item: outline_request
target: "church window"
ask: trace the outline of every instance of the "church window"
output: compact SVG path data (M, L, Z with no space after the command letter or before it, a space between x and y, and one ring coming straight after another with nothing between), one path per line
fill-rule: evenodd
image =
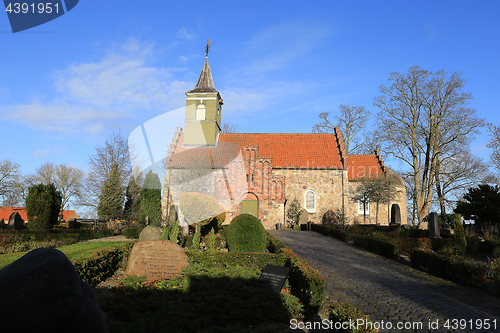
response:
M206 114L206 108L203 104L199 104L196 111L196 120L205 120Z
M366 215L369 215L370 207L369 202L366 202L365 206L362 201L358 201L358 214L360 214L364 215L366 211Z
M305 193L305 202L304 206L307 212L310 213L315 213L316 211L316 193L311 190L310 190Z

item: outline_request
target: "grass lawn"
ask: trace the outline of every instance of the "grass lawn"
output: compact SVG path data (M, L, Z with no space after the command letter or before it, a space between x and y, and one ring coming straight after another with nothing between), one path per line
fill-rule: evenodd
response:
M103 249L113 247L120 245L126 244L128 242L118 241L97 241L93 242L84 242L67 246L56 248L66 254L67 257L72 261L82 258L87 256L93 252ZM8 265L23 256L26 252L21 252L17 253L1 254L0 256L0 269Z

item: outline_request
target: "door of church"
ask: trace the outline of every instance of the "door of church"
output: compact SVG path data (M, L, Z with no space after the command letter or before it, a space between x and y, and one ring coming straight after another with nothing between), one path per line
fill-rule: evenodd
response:
M243 200L241 203L241 210L240 208L241 214L250 214L258 218L258 201L256 200Z

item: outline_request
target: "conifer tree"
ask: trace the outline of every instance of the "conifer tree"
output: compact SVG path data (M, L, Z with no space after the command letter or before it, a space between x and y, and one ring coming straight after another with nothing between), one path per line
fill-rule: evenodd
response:
M123 215L124 193L124 188L120 184L120 178L119 167L117 163L113 164L109 178L105 181L102 187L101 193L99 197L99 203L97 209L99 219L120 219Z
M55 186L52 184L47 185L39 184L40 185L35 185L29 188L29 192L26 199L26 209L28 217L28 229L33 230L50 229L57 223L62 200L62 196L60 192L56 190Z
M135 220L137 221L140 217L140 188L136 181L134 176L132 176L129 181L125 194L124 217L129 220Z
M145 177L144 185L140 192L140 204L142 217L144 218L148 217L151 225L159 226L161 223L161 183L157 174L156 174L151 171Z

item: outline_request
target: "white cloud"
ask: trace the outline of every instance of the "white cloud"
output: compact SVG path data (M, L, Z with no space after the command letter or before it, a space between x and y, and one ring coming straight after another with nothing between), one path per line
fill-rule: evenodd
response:
M48 149L39 149L35 151L34 154L35 157L41 157L48 156L50 154L50 150Z
M95 134L110 126L115 126L118 121L124 121L134 114L142 113L148 110L160 110L171 109L184 104L183 93L191 88L192 83L176 80L168 69L148 66L147 62L154 54L154 43L143 43L135 39L131 39L122 45L113 47L100 61L73 65L55 74L56 97L47 101L41 99L25 104L5 106L3 114L6 118L46 130L67 132L75 130L85 130Z
M182 38L189 40L194 40L195 36L196 37L194 33L190 31L189 31L184 27L177 31L177 37Z

